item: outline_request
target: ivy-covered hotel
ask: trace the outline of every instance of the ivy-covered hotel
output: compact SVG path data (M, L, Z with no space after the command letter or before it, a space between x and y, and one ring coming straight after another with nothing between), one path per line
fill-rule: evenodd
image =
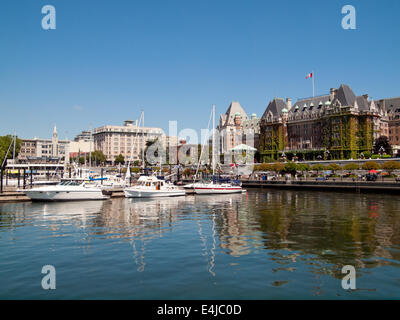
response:
M290 98L285 100L278 98L273 99L267 107L260 121L259 149L261 161L276 160L283 156L297 156L304 159L311 160L323 157L333 159L345 159L356 158L365 152L371 152L375 138L384 135L389 136L388 117L386 109L382 108L366 95L356 96L349 86L343 84L337 89L331 89L330 94L299 100L293 104Z

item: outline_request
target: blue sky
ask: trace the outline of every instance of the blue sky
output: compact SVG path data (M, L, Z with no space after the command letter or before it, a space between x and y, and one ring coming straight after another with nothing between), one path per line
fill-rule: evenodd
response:
M296 1L239 1L233 0L169 1L118 1L2 0L0 6L0 135L16 131L20 137L51 137L53 124L57 124L60 138L72 138L82 130L107 124L122 124L125 119L139 119L141 109L145 110L146 125L168 129L168 120L178 120L178 129L191 128L198 130L207 126L211 105L216 104L217 113L224 113L232 100L238 100L249 114L254 113L261 116L270 100L276 97L295 99L312 95L311 80L305 80L306 74L314 70L316 94L323 94L343 83L350 85L357 95L367 93L375 99L400 95L400 18L400 2L396 0L378 1L316 1L312 0ZM55 5L57 29L45 31L41 27L41 7L47 4ZM343 30L341 8L348 3L357 9L357 30Z

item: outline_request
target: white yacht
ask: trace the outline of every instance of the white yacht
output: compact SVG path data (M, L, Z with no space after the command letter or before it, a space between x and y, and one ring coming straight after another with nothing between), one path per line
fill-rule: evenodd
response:
M195 194L225 194L238 193L242 193L243 191L242 187L239 185L235 185L231 183L216 183L212 181L213 182L205 183L197 183L193 186Z
M52 186L47 186L35 188L25 190L21 190L33 201L64 201L87 200L101 200L108 199L110 196L105 195L101 187L96 184L88 183L88 181L77 179L63 179L58 185Z
M125 197L130 198L143 198L162 197L183 196L186 194L184 190L170 183L163 180L159 179L155 176L141 176L138 180L136 185L129 187L124 189Z

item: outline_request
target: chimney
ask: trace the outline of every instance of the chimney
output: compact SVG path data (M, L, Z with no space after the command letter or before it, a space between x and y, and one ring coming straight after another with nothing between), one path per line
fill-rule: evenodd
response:
M369 100L369 95L368 94L364 94L363 96L368 102Z
M287 108L289 111L291 109L292 105L292 99L291 98L287 98L286 100Z
M337 90L338 89L332 88L330 90L330 101L333 101L334 97L336 96Z

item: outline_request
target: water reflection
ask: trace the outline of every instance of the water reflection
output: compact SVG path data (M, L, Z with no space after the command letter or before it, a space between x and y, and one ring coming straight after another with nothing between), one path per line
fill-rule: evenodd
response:
M228 271L233 266L223 264L223 256L231 258L244 265L254 263L255 255L258 263L270 262L269 272L275 274L297 273L300 265L313 275L315 282L311 289L312 294L319 295L323 290L322 275L342 279L341 266L348 264L367 270L380 266L398 267L400 258L400 218L399 201L396 196L386 195L262 190L254 190L244 194L214 196L210 195L157 199L113 199L105 201L97 201L42 204L38 203L0 204L0 238L9 231L31 225L50 231L52 236L65 236L67 226L81 230L80 245L89 248L94 241L101 246L103 241L109 240L130 245L133 260L138 272L144 272L149 266L150 260L154 264L156 260L149 259L154 252L154 241L172 234L178 240L183 233L182 225L189 229L184 234L187 245L196 249L208 273L213 277ZM287 286L287 279L272 281L272 287ZM168 238L167 244L177 245Z

